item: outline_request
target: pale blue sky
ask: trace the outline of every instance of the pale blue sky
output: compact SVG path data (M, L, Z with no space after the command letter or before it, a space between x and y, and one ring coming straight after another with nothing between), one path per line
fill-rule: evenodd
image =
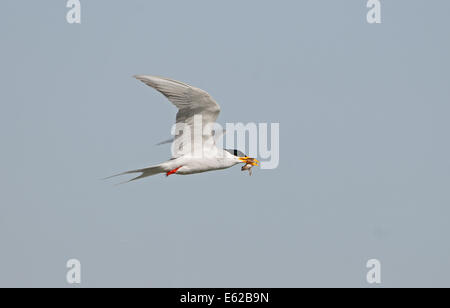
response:
M65 262L74 257L82 262L82 287L134 286L147 287L260 287L345 286L367 287L365 262L374 257L382 262L382 286L450 286L450 191L450 145L447 138L450 130L450 35L450 1L382 1L382 25L369 25L366 21L366 1L309 0L305 1L82 1L82 25L67 25L65 1L7 1L2 1L0 13L0 102L0 133L2 153L0 163L0 286L65 286ZM255 170L251 178L237 167L224 171L191 176L155 177L120 187L98 180L104 176L157 163L169 157L171 148L153 146L168 137L176 110L159 94L130 77L135 74L162 75L193 84L210 92L223 107L219 122L280 122L280 166L274 170Z

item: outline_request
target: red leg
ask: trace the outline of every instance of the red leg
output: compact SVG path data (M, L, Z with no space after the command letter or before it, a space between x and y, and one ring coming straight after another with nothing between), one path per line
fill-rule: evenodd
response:
M181 166L177 168L170 171L166 173L166 176L168 176L176 173L181 167Z

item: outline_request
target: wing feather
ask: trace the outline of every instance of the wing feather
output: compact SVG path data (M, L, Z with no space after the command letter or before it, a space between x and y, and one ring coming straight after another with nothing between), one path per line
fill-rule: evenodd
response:
M186 143L190 141L191 149L194 149L195 143L199 140L194 140L193 135L194 127L194 119L196 115L202 115L202 149L215 147L212 129L205 130L204 127L215 122L220 112L220 107L214 99L206 92L200 89L178 81L166 78L146 75L136 75L134 77L149 86L155 89L161 93L179 109L176 117L177 131L183 130L181 125L187 125L192 133L189 139L189 134L177 134L174 139L173 157L178 157L185 154Z

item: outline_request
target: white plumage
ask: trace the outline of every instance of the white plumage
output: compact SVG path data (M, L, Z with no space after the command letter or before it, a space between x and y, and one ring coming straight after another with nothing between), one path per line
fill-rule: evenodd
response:
M206 92L200 89L181 82L165 78L152 76L139 75L134 77L160 92L179 109L176 118L176 132L174 140L172 159L155 166L125 172L114 176L136 173L141 173L141 175L129 181L131 181L143 178L160 173L185 175L229 168L239 163L244 163L253 165L257 165L258 160L244 156L243 157L241 152L225 150L217 148L214 139L213 126L220 112L220 108L216 101ZM196 129L201 130L200 134L196 134Z

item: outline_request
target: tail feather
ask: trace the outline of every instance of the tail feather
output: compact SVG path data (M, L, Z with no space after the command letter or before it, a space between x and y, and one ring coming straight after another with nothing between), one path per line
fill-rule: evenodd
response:
M118 174L108 177L103 180L105 180L124 175L136 173L142 173L142 174L128 181L121 183L122 184L131 182L140 179L154 175L165 172L164 168L160 165L156 166L154 166L142 169L140 169L128 171Z

